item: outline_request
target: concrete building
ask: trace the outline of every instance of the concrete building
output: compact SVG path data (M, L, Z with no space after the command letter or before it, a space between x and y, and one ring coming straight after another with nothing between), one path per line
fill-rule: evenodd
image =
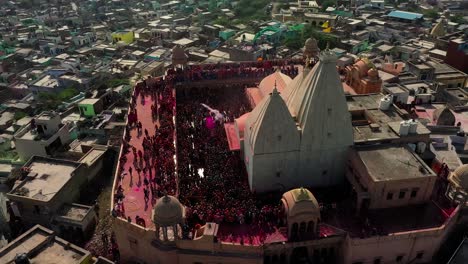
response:
M28 160L30 157L35 155L40 156L49 156L70 141L70 123L62 123L60 116L54 112L44 112L37 116L27 125L16 132L14 136L16 148L16 150L22 160Z
M104 258L94 258L90 252L73 244L57 236L53 231L39 225L36 225L16 239L0 250L0 263L8 264L21 263L56 263L79 264L91 264L106 263L111 264L114 263Z
M357 194L357 199L356 203L359 211L364 210L406 206L425 203L429 201L433 190L437 175L431 170L417 154L407 147L397 146L378 146L374 147L363 147L354 149L349 157L349 166L347 172L348 179L353 185Z
M44 225L49 227L53 218L64 204L69 203L73 203L78 197L80 193L80 187L84 185L87 181L86 168L81 163L69 161L59 160L34 156L23 167L27 168L27 173L13 188L7 195L8 199L17 207L21 217L24 222Z
M93 117L102 112L103 108L103 101L100 99L93 99L89 98L91 99L85 99L79 102L78 104L78 108L80 112L81 115L85 117Z
M313 66L308 65L290 80L277 71L263 79L256 91L259 99L250 113L248 108L235 122L226 125L237 126L237 137L243 138L243 150L226 149L229 139L217 137L216 131L210 135L224 146L214 155L235 159L234 168L230 168L230 163L209 163L204 167L206 174L198 178L183 167L188 166L184 154L191 151L197 153L197 144L209 147L203 150L204 156L213 158L209 151L211 140L185 142L176 135L178 149L174 157L178 179L199 180L207 184L222 174L216 188L221 188L226 181L229 187L226 191L202 186L197 189L195 200L190 188L188 197L184 180L170 187L168 195L158 195L149 218L142 192L129 187L130 178L124 175L133 164L133 153L126 153L124 146L116 174L111 208L114 208L114 230L122 261L139 263L313 263L357 264L357 263L429 263L460 221L459 216L464 204L456 205L455 201L443 193L447 189L443 179L445 174L427 147L431 133L423 124L410 119L410 113L387 94L358 95L345 97L336 68L336 57L327 51L320 55L320 61ZM203 89L194 85L194 81L180 82L175 97L176 107L200 107L198 101L190 105L190 93L221 99L223 95L241 97L248 105L254 92L235 85L229 86L231 79L203 80ZM175 134L188 138L183 130L205 129L204 125L190 124L195 116L178 110L173 120L183 120L176 124ZM246 203L261 203L257 213L263 215L262 222L251 221L241 213ZM142 103L141 93L136 99L138 113L147 111L151 105ZM223 201L236 201L214 214L209 211ZM154 125L150 119L139 118L149 131ZM130 142L138 138L132 129ZM325 187L310 190L302 186ZM236 211L229 221L229 209ZM297 164L289 156L298 155ZM210 197L205 204L196 201ZM227 67L223 64L211 67ZM124 206L124 213L118 208ZM466 192L467 186L460 187Z
M113 33L112 34L112 38L113 42L119 42L121 41L127 44L129 44L133 42L135 38L135 35L133 31L117 31Z
M80 196L90 184L93 184L102 170L105 162L107 147L94 146L88 150L84 156L77 162L34 156L23 166L21 176L7 196L10 201L15 217L20 218L25 224L40 224L51 228L63 237L69 240L75 241L81 237L86 237L92 234L93 229L97 222L97 217L93 206L82 205L75 203Z
M467 42L461 38L456 38L458 39L449 40L446 56L445 62L451 66L463 72L468 74L468 53Z
M345 68L346 75L345 80L346 84L350 86L357 94L378 93L382 90L382 80L379 76L377 69L366 59L360 59L355 63Z

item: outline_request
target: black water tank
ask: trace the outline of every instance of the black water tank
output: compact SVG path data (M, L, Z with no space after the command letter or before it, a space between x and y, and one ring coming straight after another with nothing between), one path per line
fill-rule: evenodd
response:
M16 255L15 260L14 259L15 263L16 264L30 264L30 262L26 254L24 253L23 253L21 254Z

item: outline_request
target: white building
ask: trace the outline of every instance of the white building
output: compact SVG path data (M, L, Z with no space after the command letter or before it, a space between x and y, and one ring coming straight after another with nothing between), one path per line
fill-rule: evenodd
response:
M276 89L262 100L247 117L244 130L244 157L249 177L250 188L258 192L288 189L295 186L306 186L321 187L339 184L344 181L344 170L348 149L353 143L353 135L350 115L348 111L344 93L336 67L337 58L331 51L325 51L320 56L320 61L313 67L306 67L284 90L281 97ZM244 127L238 123L237 127Z
M14 136L15 140L16 150L22 160L26 160L35 155L38 156L47 156L52 155L54 151L70 141L70 125L67 123L63 124L59 115L53 112L44 112L33 119L30 124L18 130L18 131Z

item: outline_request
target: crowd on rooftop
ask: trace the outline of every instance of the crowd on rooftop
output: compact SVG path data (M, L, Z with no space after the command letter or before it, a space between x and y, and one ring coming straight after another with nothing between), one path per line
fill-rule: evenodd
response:
M257 236L265 238L266 234L273 231L280 218L280 209L277 205L277 199L272 199L275 203L262 203L249 189L245 167L239 153L230 151L228 145L223 124L223 119L214 122L214 126L210 126L210 120L216 120L213 113L201 105L205 104L224 114L224 120L232 120L250 110L243 87L227 91L205 88L194 90L188 96L190 100L180 100L177 104L177 136L178 158L179 200L187 207L186 216L189 225L194 226L208 222L224 223L234 225L238 224L248 226L249 231L244 233L246 237L240 238L234 233L219 238L234 242L254 243Z
M281 212L276 199L257 199L256 195L250 191L244 164L239 153L230 151L222 123L231 121L250 110L244 87L239 87L226 91L204 88L191 89L189 100L180 99L176 107L174 86L176 82L185 81L187 76L200 76L206 79L239 76L254 71L263 75L271 73L276 69L271 63L264 62L260 64L237 67L231 68L225 65L194 67L170 70L164 78L149 78L137 84L131 99L126 130L123 142L123 153L120 159L119 175L120 179L115 192L113 214L136 222L140 225L146 226L144 219L138 216L133 219L126 215L124 199L127 191L131 189L121 187L124 177L130 177L130 185L134 184L143 189L146 205L153 205L158 198L166 194L177 196L186 209L186 216L188 227L195 228L207 222L224 223L228 225L242 225L244 231L240 233L220 234L220 238L229 241L245 243L259 243L281 222ZM152 122L140 122L137 104L151 104ZM294 77L298 70L294 65L282 65L281 70ZM142 138L141 146L136 146L131 143L131 131L136 131L137 138ZM177 144L177 168L174 160ZM175 128L177 131L177 141L174 145ZM176 126L173 117L176 112ZM134 161L126 166L127 161Z
M297 75L299 70L297 65L304 62L296 60L292 60L288 61L275 61L253 62L247 62L232 64L202 64L185 66L184 69L171 69L168 71L168 75L172 75L177 82L227 79L234 78L248 78L265 77L273 72L278 68L285 74L293 77Z
M173 77L169 75L164 79L147 79L137 84L131 100L128 117L128 123L126 127L125 137L123 141L123 154L120 159L120 168L119 168L121 180L115 193L114 210L114 214L118 216L125 217L125 205L123 201L125 196L124 189L121 185L123 177L130 177L130 185L135 184L143 189L146 205L150 200L152 205L157 198L166 194L171 195L176 195L177 191L177 185L175 173L175 162L174 158L175 153L174 138L174 124L173 120L175 104L175 98L173 92ZM154 127L148 127L145 121L145 127L139 118L139 114L136 105L151 103L151 115ZM138 138L143 137L141 146L136 146L130 143L132 130L136 130ZM145 221L137 215L135 221L142 226L146 225ZM124 166L129 159L134 162L125 170Z

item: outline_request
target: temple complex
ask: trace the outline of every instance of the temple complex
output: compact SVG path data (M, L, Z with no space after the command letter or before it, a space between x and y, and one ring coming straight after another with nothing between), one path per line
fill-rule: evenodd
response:
M345 81L347 85L348 85L358 94L379 93L382 88L382 81L377 70L367 59L363 58L364 59L360 59L352 65L347 66L345 69L346 74Z
M427 263L433 260L450 233L462 220L468 191L465 166L451 173L446 164L436 159L428 146L430 131L380 94L345 96L336 66L337 58L330 50L324 50L316 58L313 51L304 60L233 63L210 65L188 65L168 70L165 76L146 80L136 85L132 98L112 196L115 238L123 261L130 263L341 263L347 264L370 263ZM376 83L376 71L361 59L352 68L365 83ZM440 125L451 124L449 110L443 110L432 120Z

